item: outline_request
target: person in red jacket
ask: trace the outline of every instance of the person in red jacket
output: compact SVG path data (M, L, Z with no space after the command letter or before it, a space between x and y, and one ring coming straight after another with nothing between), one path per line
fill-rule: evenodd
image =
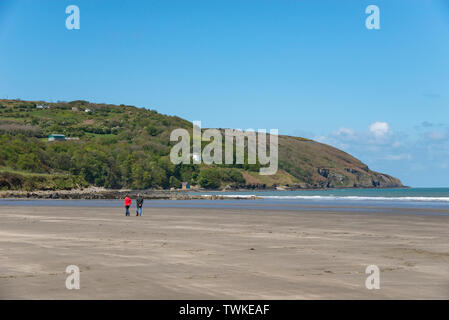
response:
M127 195L124 200L124 202L126 210L126 216L130 216L129 207L130 207L132 203L131 198L130 199L128 195Z

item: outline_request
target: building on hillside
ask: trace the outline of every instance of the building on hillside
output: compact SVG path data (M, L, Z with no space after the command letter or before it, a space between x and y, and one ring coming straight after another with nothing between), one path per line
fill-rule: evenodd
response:
M50 106L44 105L36 105L36 109L48 109L49 107Z
M88 108L87 107L84 111L87 113L93 112L92 111L92 110Z
M182 182L182 188L183 190L190 189L190 184L187 182Z
M48 141L65 141L66 139L65 135L61 134L50 134L48 137Z

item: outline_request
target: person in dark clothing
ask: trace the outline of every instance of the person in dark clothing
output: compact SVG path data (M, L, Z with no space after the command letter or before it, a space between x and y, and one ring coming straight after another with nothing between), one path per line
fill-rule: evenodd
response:
M142 212L143 201L144 201L142 196L140 195L142 194L138 194L136 201L136 212L137 212L136 216L141 216Z

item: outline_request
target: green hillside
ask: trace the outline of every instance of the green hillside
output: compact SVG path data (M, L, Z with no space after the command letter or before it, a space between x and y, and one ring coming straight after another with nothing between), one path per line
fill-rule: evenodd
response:
M139 189L180 187L182 181L188 182L193 186L214 189L226 187L260 188L287 185L291 187L310 188L337 187L390 187L401 186L400 181L392 177L369 170L367 166L348 154L329 146L297 137L279 136L279 171L273 176L259 176L259 165L173 165L169 158L171 143L169 139L171 131L177 128L185 128L191 132L193 124L181 118L163 115L153 110L123 105L94 104L84 101L49 103L41 101L0 100L0 190L30 190L45 189L49 190L79 188L91 185L117 189L122 188ZM48 141L49 134L62 134L71 139L66 141Z

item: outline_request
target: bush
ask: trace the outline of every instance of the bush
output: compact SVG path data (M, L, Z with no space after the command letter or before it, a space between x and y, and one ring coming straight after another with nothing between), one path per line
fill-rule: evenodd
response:
M198 178L198 183L199 183L201 187L208 189L216 189L220 187L221 185L219 172L215 169L204 169L202 170L201 170L199 175Z
M220 172L220 177L222 181L240 184L244 184L245 182L245 180L241 172L235 169L221 169Z
M17 163L16 164L16 168L32 172L44 172L42 165L39 158L38 158L36 154L30 153L32 154L20 154L18 157Z

